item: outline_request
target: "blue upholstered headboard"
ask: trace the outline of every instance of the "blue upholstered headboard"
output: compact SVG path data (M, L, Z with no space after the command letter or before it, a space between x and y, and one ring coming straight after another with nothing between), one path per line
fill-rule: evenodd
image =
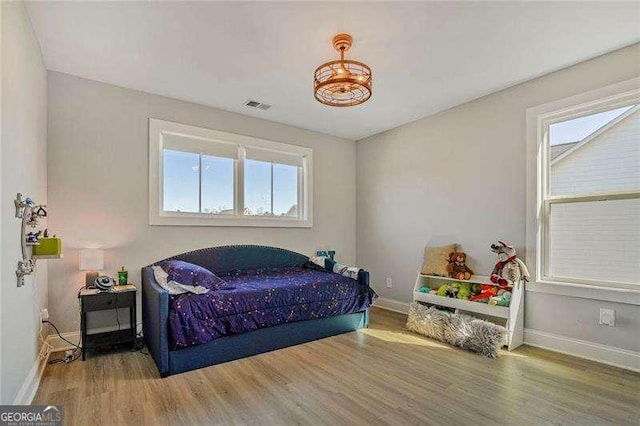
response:
M205 268L215 273L223 273L231 271L264 268L274 268L292 266L301 266L308 261L308 257L295 252L280 248L266 246L250 245L235 245L231 246L223 246L207 248L193 251L177 255L157 262L152 265L168 260L180 260L196 264Z

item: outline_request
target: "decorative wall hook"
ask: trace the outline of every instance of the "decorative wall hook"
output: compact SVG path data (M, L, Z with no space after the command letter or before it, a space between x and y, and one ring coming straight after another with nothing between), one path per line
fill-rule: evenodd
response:
M22 194L18 192L16 199L17 200L14 200L15 209L16 207L15 216L17 218L22 218L23 213L26 206L26 201L22 199Z
M14 202L16 210L15 213L16 218L22 219L21 232L20 239L21 237L22 259L19 263L16 270L17 286L20 287L24 285L24 277L33 273L35 269L35 262L32 257L31 250L27 247L27 243L33 244L37 244L40 235L40 231L26 233L26 226L34 227L37 226L39 217L47 217L46 205L36 205L32 199L27 196L24 200L21 193L18 193Z

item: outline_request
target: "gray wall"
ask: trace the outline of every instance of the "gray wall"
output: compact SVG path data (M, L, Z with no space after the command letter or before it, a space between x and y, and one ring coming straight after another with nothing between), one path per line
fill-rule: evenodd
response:
M13 403L30 371L34 367L40 347L38 337L39 325L39 306L36 306L34 294L38 292L42 307L47 305L47 272L46 263L39 262L36 276L28 276L23 287L17 289L15 273L17 262L21 259L20 238L20 220L14 217L13 199L18 191L38 202L46 203L46 176L47 172L46 155L47 121L47 76L40 50L23 3L19 2L1 2L2 18L1 42L2 46L2 108L1 152L0 183L2 196L0 200L1 208L0 226L2 235L0 254L0 293L0 339L2 343L0 361L0 404Z
M640 76L640 44L632 46L513 87L357 142L357 263L371 270L373 285L382 297L409 303L416 276L421 266L424 246L458 242L470 257L470 267L477 273L488 276L496 260L487 246L499 237L515 244L524 260L526 215L525 112L528 108ZM529 292L526 296L525 327L541 331L640 352L638 306ZM613 328L597 326L599 307L611 307L617 310L617 326ZM385 288L385 277L393 277L393 288Z
M228 244L263 244L286 248L309 255L319 248L335 248L340 260L349 263L355 262L355 179L356 147L354 142L263 120L53 72L49 72L49 141L48 162L50 229L63 238L64 260L49 262L51 319L65 332L78 331L78 321L76 290L83 284L84 274L78 270L78 249L86 247L105 247L105 273L113 276L122 264L130 271L130 281L140 284L140 268L155 261L183 252L204 247ZM275 228L154 226L148 225L148 121L151 117L314 148L314 224L312 229Z

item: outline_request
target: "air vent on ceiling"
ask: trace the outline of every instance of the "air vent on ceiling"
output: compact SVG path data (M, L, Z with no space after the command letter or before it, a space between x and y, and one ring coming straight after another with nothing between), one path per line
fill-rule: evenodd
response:
M246 106L257 108L263 110L267 110L272 107L271 106L271 105L259 102L252 100L248 100L243 104Z

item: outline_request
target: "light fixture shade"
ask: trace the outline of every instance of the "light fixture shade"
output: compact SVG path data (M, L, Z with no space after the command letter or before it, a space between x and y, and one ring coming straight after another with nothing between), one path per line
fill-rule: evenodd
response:
M104 250L98 249L84 249L80 251L80 256L79 269L81 270L96 271L104 269Z
M352 46L352 37L347 34L339 34L333 37L333 46L341 55L340 60L330 61L319 66L314 72L314 96L321 103L332 106L345 107L361 104L368 100L372 94L372 72L370 67L361 62L344 59L344 53Z

